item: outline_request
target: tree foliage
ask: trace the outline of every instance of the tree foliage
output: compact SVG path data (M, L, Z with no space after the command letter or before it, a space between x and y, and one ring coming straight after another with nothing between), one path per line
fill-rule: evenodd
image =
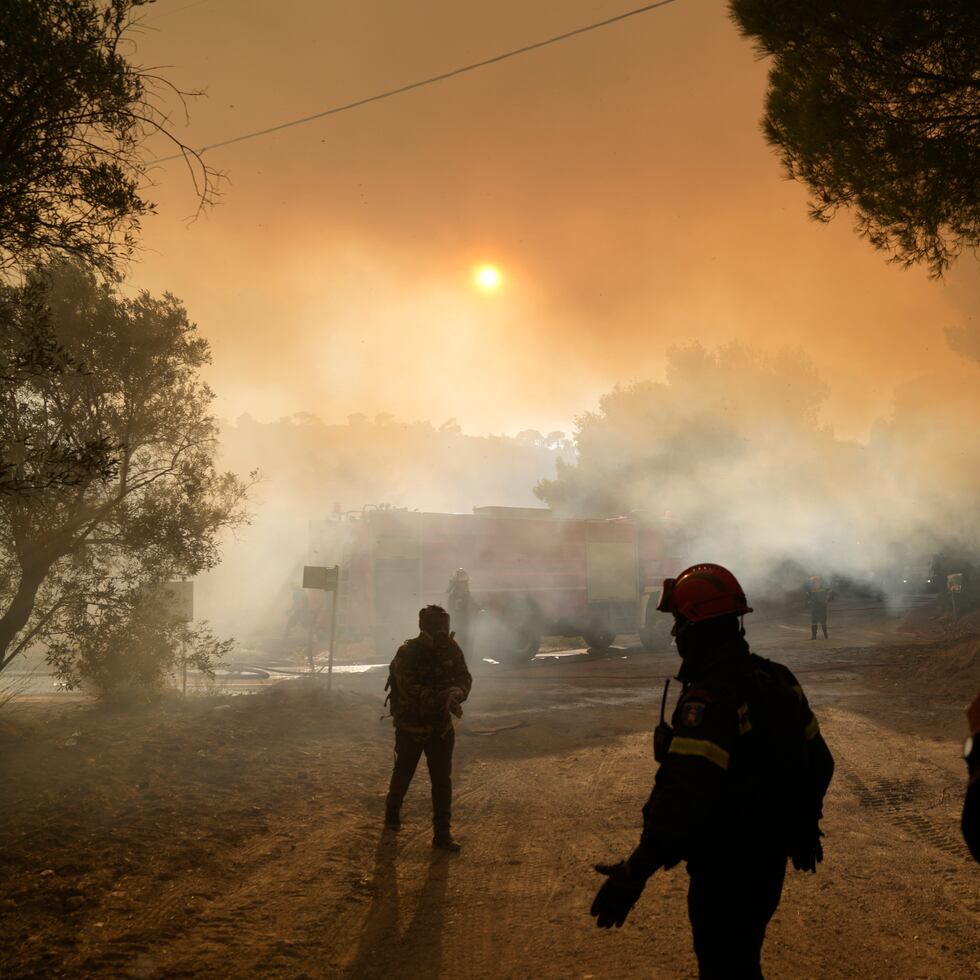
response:
M86 369L56 339L50 322L42 284L36 280L20 292L0 291L0 403L9 410L23 392L49 389L58 384L71 386ZM85 435L70 429L49 428L44 431L44 443L29 445L22 438L38 438L39 432L18 432L11 428L6 431L13 441L0 444L0 496L31 496L60 487L68 489L78 487L93 478L109 478L116 472L117 450L102 436Z
M220 531L243 523L247 486L232 474L217 471L217 426L209 410L213 395L199 374L210 358L209 347L174 296L154 297L145 292L128 301L84 266L62 261L30 275L22 285L0 285L0 308L22 324L39 317L51 348L77 369L37 373L25 372L0 388L0 443L6 456L15 446L20 474L45 474L65 447L111 447L111 466L81 468L73 485L35 486L33 493L0 495L0 670L29 644L45 640L59 643L63 652L67 636L80 641L82 651L93 648L95 635L119 635L148 591L172 576L196 574L217 564Z
M742 33L754 39L761 54L772 58L763 127L768 141L777 149L789 176L806 184L812 193L811 216L828 221L842 208L853 209L860 234L905 265L923 262L938 276L959 253L980 243L980 6L975 0L945 0L911 4L880 0L730 0L731 12Z
M576 417L577 462L558 461L556 479L540 481L534 492L560 514L572 516L615 517L638 509L656 516L668 510L678 517L693 516L716 503L707 497L715 494L721 506L736 474L742 479L749 465L761 471L782 466L778 447L804 440L815 442L829 437L819 429L818 414L828 389L807 360L792 351L767 359L736 343L711 352L696 344L669 350L665 382L642 381L616 387L601 398L598 410ZM694 500L689 488L699 487L698 499ZM802 481L808 477L804 469L797 474Z
M64 687L70 690L86 685L110 700L141 699L159 690L169 674L187 666L213 677L214 667L225 659L235 641L218 639L206 623L189 623L174 620L156 592L145 586L138 588L117 588L110 602L100 595L86 597L94 602L69 604L60 620L60 628L46 639L48 660Z
M212 199L216 174L170 132L161 90L182 96L159 76L130 64L124 46L137 9L151 0L4 0L0 11L0 269L24 269L61 253L81 257L107 272L134 247L141 217L154 209L146 197L147 165L140 151L146 137L161 133L186 157L203 204Z
M917 379L896 390L888 417L876 421L865 442L841 438L819 420L830 390L804 355L789 350L771 357L737 344L710 350L694 345L669 350L665 379L616 387L601 398L598 409L576 419L577 461L559 462L555 478L539 483L535 492L561 515L607 518L638 512L663 532L670 571L697 561L729 562L759 593L782 594L790 563L808 574L837 572L901 587L901 570L939 553L975 554L980 546L980 523L975 502L980 446L971 433L980 409L980 390L970 368ZM793 589L799 584L797 573L789 572Z

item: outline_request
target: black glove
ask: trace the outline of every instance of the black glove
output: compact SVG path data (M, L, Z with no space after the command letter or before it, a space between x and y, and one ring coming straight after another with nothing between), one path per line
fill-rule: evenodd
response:
M645 879L631 874L628 863L622 861L614 865L596 864L595 869L598 873L608 876L606 881L602 884L591 906L590 913L596 919L598 928L621 927L625 921L629 912L641 895L645 885Z
M818 826L814 825L813 827L804 832L797 834L791 847L790 855L794 868L799 871L808 871L815 874L817 864L823 861L823 850L820 839L823 835Z
M463 690L457 687L451 687L446 692L446 706L448 711L458 719L462 717L463 711L461 704L465 697Z

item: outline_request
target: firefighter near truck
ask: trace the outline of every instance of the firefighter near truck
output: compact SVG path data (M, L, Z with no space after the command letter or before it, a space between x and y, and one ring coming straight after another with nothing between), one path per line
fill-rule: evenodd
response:
M635 516L606 519L559 518L544 508L475 507L472 514L431 513L382 507L365 509L310 523L310 564L339 567L337 633L339 643L373 640L378 653L393 649L415 632L418 610L427 604L443 604L457 570L466 569L475 605L480 608L475 655L509 663L527 662L536 655L545 636L582 637L591 649L606 649L622 634L638 634L646 649L667 645L669 638L656 617L655 606L663 579L680 561L672 529Z

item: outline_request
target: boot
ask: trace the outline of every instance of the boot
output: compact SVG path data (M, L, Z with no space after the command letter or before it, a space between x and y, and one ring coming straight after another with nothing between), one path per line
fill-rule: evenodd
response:
M453 837L450 831L438 832L433 838L432 847L452 853L457 853L461 850L461 846Z
M396 832L401 829L400 812L400 806L391 803L386 801L384 824L385 828Z

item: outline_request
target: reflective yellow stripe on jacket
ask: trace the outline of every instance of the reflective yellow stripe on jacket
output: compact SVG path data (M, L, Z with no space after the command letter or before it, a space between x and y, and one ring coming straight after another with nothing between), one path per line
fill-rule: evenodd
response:
M743 704L737 709L739 726L739 735L741 736L746 734L752 730L752 724L747 703Z
M725 770L729 769L730 753L716 744L702 739L685 738L675 736L670 742L669 754L699 756L704 758Z

